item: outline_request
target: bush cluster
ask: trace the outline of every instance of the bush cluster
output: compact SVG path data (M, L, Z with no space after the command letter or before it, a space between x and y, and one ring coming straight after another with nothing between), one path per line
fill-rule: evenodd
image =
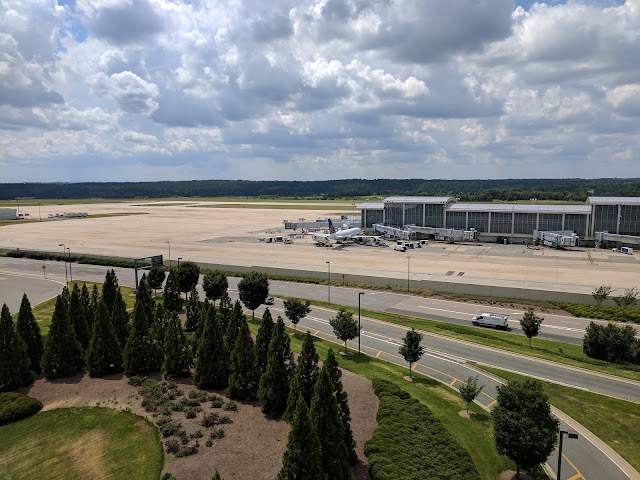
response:
M388 381L377 379L372 382L376 394L381 398L377 416L378 425L372 437L365 445L365 453L369 459L369 473L374 480L407 480L415 478L418 471L421 478L468 480L479 480L480 476L466 450L461 447L427 407Z
M640 364L640 339L635 338L635 329L628 325L618 327L614 322L606 325L601 325L591 322L587 328L583 342L583 349L585 354L594 358L615 362L628 362Z
M54 254L42 252L38 252L23 250L13 250L6 253L6 257L19 258L26 258L39 260L76 262L82 264L88 264L126 268L134 268L134 262L126 260L107 258L84 256L70 256L68 257L61 254ZM138 264L139 267L147 265L149 263L142 262Z
M625 309L615 306L605 306L587 305L570 303L556 302L555 305L577 317L597 318L612 321L624 322L629 321L637 323L640 323L640 310L636 309Z
M10 392L6 393L0 393L0 425L11 423L31 416L40 411L43 407L42 403L37 399L15 392Z

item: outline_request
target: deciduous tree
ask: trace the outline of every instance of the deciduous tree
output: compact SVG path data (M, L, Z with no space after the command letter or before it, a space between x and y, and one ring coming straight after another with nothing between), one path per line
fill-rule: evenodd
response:
M529 379L521 382L514 381L497 387L497 405L492 412L494 420L494 435L497 449L499 453L505 455L515 462L518 476L521 469L528 470L546 461L556 443L559 427L559 421L552 416L549 402L540 381Z
M403 344L398 351L409 364L409 368L410 378L412 378L412 364L420 360L424 352L424 347L420 344L424 336L413 328L408 331L403 339Z
M216 270L212 271L208 271L203 278L203 289L205 292L207 298L215 303L217 300L221 299L222 295L228 291L228 281L227 276L222 270Z
M533 308L528 308L520 321L520 325L523 331L527 337L529 342L529 346L531 349L531 341L532 337L536 337L539 333L540 327L545 318L539 316L534 313Z
M468 413L469 408L469 404L474 401L481 392L485 385L478 385L478 376L475 377L470 377L458 387L459 392L466 403L466 412Z
M31 362L29 368L37 374L41 372L41 368L40 364L43 353L43 343L40 328L35 319L28 297L25 292L22 298L17 320L17 330L20 336L26 345L26 353Z
M258 332L256 338L255 346L256 350L256 359L259 372L261 376L266 369L269 345L274 328L274 323L269 308L266 308L263 314Z
M226 351L221 326L214 306L209 306L204 319L204 325L202 334L199 338L195 366L194 383L199 386L205 388L223 389L227 387L229 374L229 364L228 355Z
M245 306L250 310L252 310L252 320L255 320L255 309L264 303L265 298L269 296L269 282L266 274L253 271L243 274L243 278L238 284L238 291L240 299Z
M631 289L626 289L622 295L613 298L613 299L617 306L623 310L625 310L637 304L637 298L640 293L636 287L629 288Z
M311 312L310 303L308 300L304 300L297 298L291 297L284 300L285 314L289 319L294 326L294 332L296 331L296 327L300 320Z
M106 374L120 372L122 371L122 351L116 331L112 322L109 318L106 306L103 301L100 301L94 318L92 335L86 355L86 359L87 369L91 377L100 377Z
M354 319L352 313L343 308L340 308L338 313L335 318L331 319L329 322L337 338L344 342L344 352L347 353L347 341L352 340L360 335L360 329L357 322Z
M3 304L0 314L0 391L11 390L32 382L34 378L34 373L29 368L30 360L27 354L27 346L20 336L15 327L9 309L6 304Z
M258 395L263 413L268 414L274 417L280 417L286 409L289 390L289 384L295 365L292 353L290 347L290 339L286 332L285 326L281 317L278 317L269 346L266 371L261 376L259 386Z
M153 265L149 271L148 277L148 281L149 287L153 289L155 294L157 290L161 288L164 281L166 277L166 273L163 267L157 265Z
M51 321L49 333L46 339L44 351L41 363L42 369L45 376L48 380L72 376L79 372L84 367L85 361L81 344L77 340L73 326L70 321L68 313L68 308L61 294L56 299L54 310Z
M200 267L196 263L189 261L185 261L180 263L176 270L177 281L180 291L186 294L188 293L198 284L200 272Z
M597 306L600 307L604 301L608 297L612 290L612 287L609 285L602 285L593 291L592 294Z

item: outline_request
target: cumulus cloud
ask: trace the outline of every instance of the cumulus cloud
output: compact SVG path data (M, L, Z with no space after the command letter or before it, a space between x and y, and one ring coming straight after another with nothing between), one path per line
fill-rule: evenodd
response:
M640 129L640 3L581 0L541 3L506 0L274 0L266 3L254 0L190 2L185 0L78 0L60 5L54 0L7 0L0 4L0 150L8 181L53 180L63 171L65 180L152 178L242 178L313 179L343 177L433 177L448 178L554 176L609 176L614 163L616 175L637 176ZM94 162L96 155L117 167L104 171ZM543 173L531 170L532 164L545 166Z

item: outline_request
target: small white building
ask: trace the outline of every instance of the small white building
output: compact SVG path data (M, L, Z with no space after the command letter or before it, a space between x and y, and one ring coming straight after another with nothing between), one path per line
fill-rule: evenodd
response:
M17 218L17 209L7 208L0 208L0 220L16 220Z

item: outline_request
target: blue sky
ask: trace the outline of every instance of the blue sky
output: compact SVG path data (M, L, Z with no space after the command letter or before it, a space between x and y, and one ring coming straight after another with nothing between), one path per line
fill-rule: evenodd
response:
M259 1L177 0L5 0L0 7L0 182L44 181L204 179L212 178L275 179L394 178L637 177L640 170L640 0L614 1L514 2L510 0L379 0L285 0Z

